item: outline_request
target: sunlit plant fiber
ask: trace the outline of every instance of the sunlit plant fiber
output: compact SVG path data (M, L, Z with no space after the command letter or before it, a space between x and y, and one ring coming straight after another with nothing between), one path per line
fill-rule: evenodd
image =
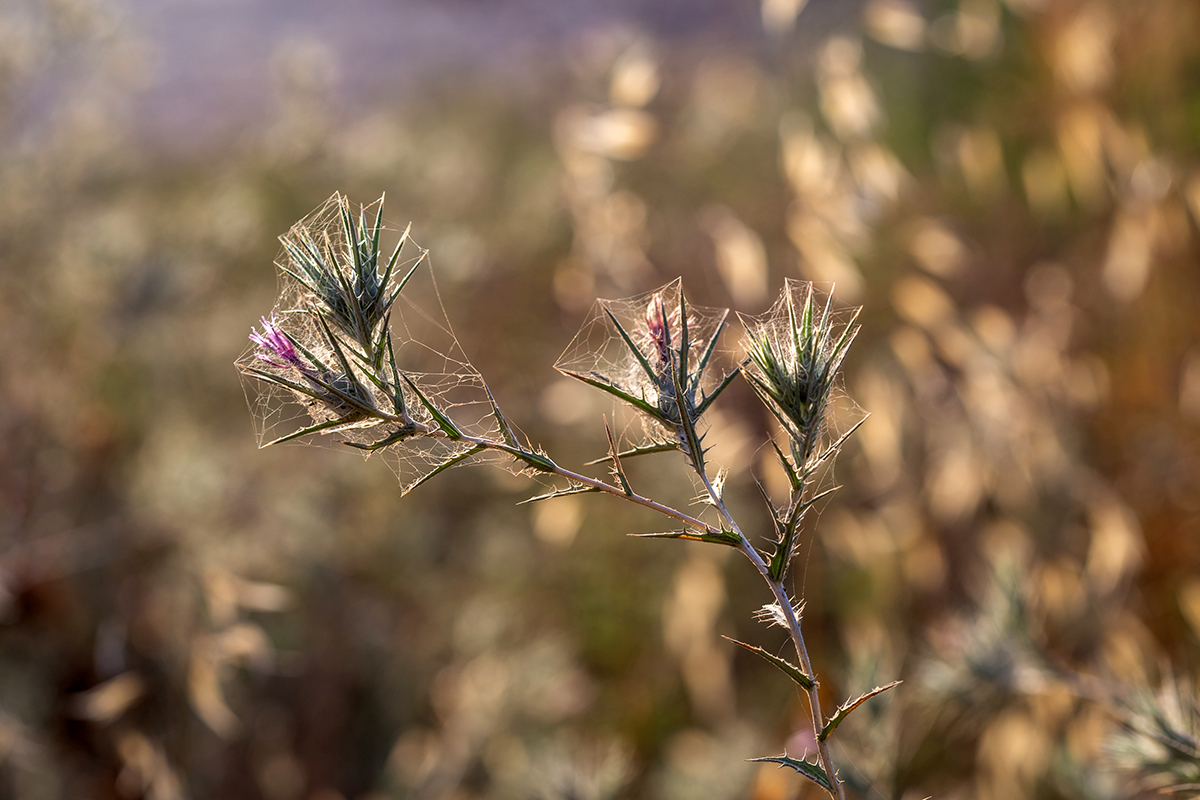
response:
M1200 794L1200 708L1194 683L1167 671L1163 676L1161 685L1156 691L1147 686L1122 686L1108 704L1121 726L1109 739L1108 746L1115 763L1136 774L1145 788L1156 790L1158 794L1194 797Z
M647 443L621 453L609 429L609 447L607 480L566 469L518 435L485 383L481 385L493 421L486 436L455 420L455 407L422 385L423 377L398 359L389 322L394 304L423 258L406 270L397 269L408 232L386 260L380 249L382 199L371 217L365 208L355 217L346 199L336 194L325 207L337 209L321 230L299 225L283 237L284 302L250 337L253 347L239 362L240 371L269 391L283 390L305 406L312 423L264 444L274 444L320 432L352 431L361 440L343 443L370 452L414 447L424 440L447 440L456 446L412 485L482 454L499 455L522 471L557 478L561 483L533 500L542 501L577 493L606 493L653 509L679 523L681 529L651 536L708 542L738 549L769 585L775 601L764 608L762 620L788 629L799 663L746 643L733 641L773 664L808 695L817 758L813 761L784 754L753 760L778 763L798 771L837 799L845 795L829 751L828 738L853 709L896 684L878 687L844 703L827 716L819 703L818 684L801 630L802 603L789 596L785 583L807 512L833 489L817 491L817 472L833 458L857 425L838 438L829 435L831 406L842 362L857 332L857 311L845 323L836 322L831 299L818 304L811 285L789 281L775 306L762 318L743 318L747 354L738 366L725 371L713 359L729 313L690 308L678 280L652 293L634 320L622 322L609 303L601 302L599 319L618 337L621 369L579 368L577 359L559 359L559 370L618 399L646 419L649 434ZM759 487L773 523L768 548L756 548L725 505L722 473L711 474L706 456L704 414L740 372L781 426L788 444L772 444L788 481L789 497L781 504ZM673 450L682 452L718 517L715 525L635 492L621 459Z

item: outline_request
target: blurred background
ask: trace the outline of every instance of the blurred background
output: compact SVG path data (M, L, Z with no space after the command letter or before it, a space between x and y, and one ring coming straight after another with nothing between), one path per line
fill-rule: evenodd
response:
M510 416L564 465L603 455L605 403L551 369L597 297L633 296L682 275L692 302L760 314L790 277L820 282L842 306L863 306L863 329L846 366L846 393L871 415L836 466L842 489L811 528L795 582L827 704L899 677L904 685L858 710L837 733L834 755L855 796L874 798L1118 798L1200 780L1196 694L1200 596L1200 7L1192 0L657 0L407 0L1 0L0 22L0 796L18 798L261 798L268 800L535 798L792 798L817 794L792 773L742 759L802 750L808 710L782 676L720 638L723 633L777 651L785 636L751 619L769 595L745 562L703 546L627 538L664 526L651 513L595 496L516 506L539 487L489 467L451 471L404 498L385 463L330 446L257 449L234 361L275 299L277 236L336 191L364 204L387 192L385 220L426 248L457 337ZM730 470L730 502L749 527L766 524L749 475L770 475L767 419L740 385L713 410L713 459ZM686 507L694 489L670 457L632 473L641 492Z

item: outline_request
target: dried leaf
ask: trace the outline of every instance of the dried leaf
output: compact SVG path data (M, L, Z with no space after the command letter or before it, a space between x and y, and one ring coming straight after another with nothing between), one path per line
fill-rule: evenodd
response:
M128 671L108 680L87 691L75 696L72 703L75 716L102 724L113 722L146 693L145 682L139 674L133 671Z

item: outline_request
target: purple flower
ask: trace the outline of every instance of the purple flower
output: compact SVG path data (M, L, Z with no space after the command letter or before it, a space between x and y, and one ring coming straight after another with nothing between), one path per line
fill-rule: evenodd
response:
M260 348L255 354L257 358L273 366L284 369L292 367L305 373L309 372L289 339L280 328L273 314L270 319L262 316L261 320L263 329L262 333L252 330L249 339Z
M666 314L661 291L653 295L645 313L645 317L651 345L660 365L670 364L671 333L669 327L678 320L678 311L672 314L670 320Z

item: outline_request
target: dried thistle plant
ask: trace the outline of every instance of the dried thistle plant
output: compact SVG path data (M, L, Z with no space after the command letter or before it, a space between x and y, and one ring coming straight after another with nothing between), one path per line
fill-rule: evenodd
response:
M1194 679L1178 677L1165 668L1160 687L1156 690L1146 686L1120 686L1108 705L1120 726L1108 740L1108 750L1113 765L1133 776L1140 787L1160 794L1193 797L1200 795L1200 707Z
M789 281L776 305L762 318L743 318L747 352L741 363L725 371L714 359L729 313L689 307L679 280L634 301L599 301L596 312L555 366L563 373L607 393L632 409L645 423L646 439L623 452L605 422L610 448L605 459L609 475L602 479L567 469L520 435L465 356L442 355L451 367L435 374L405 361L405 342L395 344L391 322L395 303L424 259L400 263L408 232L386 260L379 246L383 199L354 215L344 197L337 195L283 236L281 303L250 337L253 346L238 362L239 369L261 393L251 406L288 399L305 406L309 424L264 442L265 446L321 433L341 433L344 444L365 451L420 452L423 467L405 491L454 466L491 455L519 471L548 477L558 485L527 503L581 493L605 493L654 510L672 519L680 529L648 536L698 541L731 547L743 554L767 583L773 597L760 617L789 631L798 664L748 643L734 641L777 667L808 696L816 760L784 754L755 760L791 767L837 799L845 796L827 741L851 711L897 683L879 686L825 714L801 626L802 602L789 596L787 581L808 512L834 489L819 490L821 467L832 461L857 424L840 436L831 435L831 411L841 365L857 333L857 311L841 323L829 299L819 304L810 284ZM786 445L772 443L788 482L788 499L777 503L760 484L761 496L773 523L765 548L744 531L725 504L723 474L712 472L707 456L705 412L740 373L781 426ZM636 492L623 465L623 459L671 451L681 452L703 489L713 522L688 514ZM450 400L446 376L457 390L477 390L474 401ZM487 409L483 421L461 419L470 401Z

